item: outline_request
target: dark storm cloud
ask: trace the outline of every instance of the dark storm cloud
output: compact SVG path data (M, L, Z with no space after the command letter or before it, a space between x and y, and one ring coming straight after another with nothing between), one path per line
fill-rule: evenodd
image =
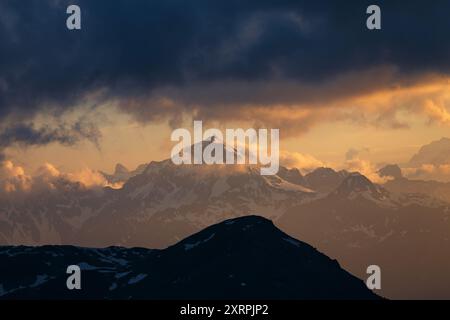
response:
M77 122L72 125L60 125L56 127L52 127L46 126L37 128L32 124L20 124L6 127L0 134L0 148L9 146L15 144L26 146L31 145L46 145L55 142L65 145L71 146L82 140L86 139L98 146L98 140L100 137L100 133L95 126L86 122Z
M25 1L3 0L0 4L0 117L2 122L18 119L23 122L39 113L46 112L58 116L81 102L94 104L116 99L122 109L150 121L161 116L178 117L180 109L162 107L158 95L169 87L167 92L188 91L192 85L207 83L238 83L239 90L217 91L217 97L196 101L195 94L184 93L177 98L188 100L184 108L200 105L204 113L214 114L215 104L210 101L225 99L229 104L258 102L260 90L247 90L239 84L269 83L298 82L314 85L348 72L357 72L386 65L394 66L401 78L428 72L448 73L450 65L450 43L448 35L450 30L450 1L289 1L285 0L223 1L199 0L193 1L171 0L85 0L31 0ZM14 130L0 134L12 143L29 139L31 144L51 140L52 134L39 135L29 127L30 132ZM66 8L70 4L79 4L82 11L82 31L70 31L65 28ZM382 30L368 31L365 27L367 6L375 2L382 7ZM284 96L274 94L271 100L275 103ZM56 135L56 141L64 143L65 139ZM12 133L22 135L20 139L11 137ZM95 98L86 99L86 95L93 93Z

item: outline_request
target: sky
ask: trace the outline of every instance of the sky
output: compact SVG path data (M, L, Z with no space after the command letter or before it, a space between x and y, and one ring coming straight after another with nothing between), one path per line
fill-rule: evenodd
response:
M131 1L36 0L22 1L2 0L0 4L0 149L0 157L32 172L49 163L67 173L87 168L111 172L117 162L122 163L131 169L142 163L169 158L171 149L170 133L177 127L192 128L192 120L203 120L205 127L232 128L280 128L282 159L287 165L310 169L317 166L347 167L352 160L373 171L386 162L404 164L423 145L450 135L450 43L448 39L450 3L446 1L375 1L381 8L382 30L366 29L366 9L373 1L291 1L283 0L225 1L139 0ZM71 3L81 7L82 29L74 31L66 28L66 8Z

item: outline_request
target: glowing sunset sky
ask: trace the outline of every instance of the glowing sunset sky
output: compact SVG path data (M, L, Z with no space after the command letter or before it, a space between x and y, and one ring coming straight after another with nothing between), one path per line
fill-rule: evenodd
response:
M125 1L75 1L82 9L82 31L69 31L65 26L67 1L34 1L28 3L10 2L0 4L0 148L1 156L32 171L49 162L64 171L75 171L86 167L110 172L119 161L131 169L145 162L169 158L171 149L170 132L177 127L191 128L193 119L204 121L206 127L231 128L280 128L281 146L286 164L307 168L319 165L343 167L350 154L366 160L375 166L385 163L405 163L423 145L450 135L450 62L448 33L450 22L443 7L450 7L448 2L430 3L423 9L424 1L412 1L407 11L400 3L382 2L383 30L370 31L365 28L365 1L348 1L344 3L300 1L231 1L216 3L209 1L136 1L131 5Z

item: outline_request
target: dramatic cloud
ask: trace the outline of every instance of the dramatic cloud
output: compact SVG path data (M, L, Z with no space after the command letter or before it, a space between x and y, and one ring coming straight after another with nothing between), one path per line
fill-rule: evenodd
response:
M46 145L50 143L55 142L65 145L73 145L81 140L86 139L97 145L101 134L94 124L83 122L77 122L76 124L70 125L61 124L55 127L51 127L47 125L39 128L36 128L34 124L30 123L26 124L25 123L8 126L1 131L0 132L0 148L16 144L17 145Z
M109 183L104 176L104 175L99 172L88 168L85 168L77 172L65 175L65 178L73 182L78 182L88 188L99 187L107 187L107 186L112 188L117 189L122 187L124 183L122 182L113 183Z
M344 169L351 172L355 171L361 173L374 183L382 184L393 178L389 176L380 176L379 172L379 168L375 165L369 160L364 158L370 154L370 150L367 148L350 148L345 155Z
M370 161L358 158L354 158L346 161L344 167L347 171L354 172L358 172L365 176L370 180L375 183L382 184L393 178L388 176L381 177L378 173L378 168L373 164Z
M448 75L450 64L450 42L448 38L450 4L446 1L409 1L408 6L396 1L379 1L382 11L382 31L368 31L365 27L367 1L303 1L295 0L215 1L201 0L194 3L179 0L137 1L31 0L26 2L8 1L0 3L0 123L13 119L32 120L38 113L59 116L81 105L93 107L102 104L111 104L142 122L168 120L173 125L179 123L184 115L216 120L231 120L238 118L276 126L286 120L288 129L301 126L302 130L328 118L361 121L367 117L365 111L335 111L340 107L352 107L359 110L356 98L386 89L411 87L422 81L425 74ZM448 122L447 102L431 100L413 110L427 115L431 120ZM403 128L408 125L398 120L394 108L383 108L367 119L390 127ZM82 31L68 31L65 26L65 10L68 4L79 4L82 10ZM291 111L292 121L277 117L279 108ZM32 140L38 143L53 134L45 131L43 137ZM56 141L66 143L66 139L57 134ZM334 109L325 111L315 111L326 107ZM17 142L16 138L7 138L11 142Z
M444 182L450 182L450 164L443 164L439 165L431 164L423 164L417 167L412 167L402 168L402 172L407 178L415 180L434 180Z
M112 184L108 183L104 176L100 172L85 168L79 171L72 173L63 173L50 163L46 163L40 167L34 175L30 175L26 173L24 168L15 164L11 161L7 160L0 163L0 189L7 194L16 193L27 193L51 190L65 191L63 190L71 191L84 189L108 187L115 188L122 188L122 183Z
M4 161L0 163L0 189L5 192L9 193L9 192L29 190L31 188L31 184L32 178L25 174L25 170L20 166L16 165L10 161Z

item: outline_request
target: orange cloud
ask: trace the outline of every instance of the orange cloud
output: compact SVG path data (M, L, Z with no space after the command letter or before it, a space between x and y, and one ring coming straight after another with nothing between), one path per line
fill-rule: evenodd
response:
M252 127L282 128L282 137L298 136L320 123L327 122L349 121L359 125L368 125L387 128L402 129L409 127L407 115L417 115L431 123L450 125L450 77L435 74L401 77L395 68L387 66L364 71L345 74L313 85L294 81L251 83L206 83L201 86L189 87L185 91L167 88L158 92L157 96L165 97L159 105L163 106L170 105L171 112L176 112L178 118L182 115L188 119L192 118L223 123L246 122ZM137 109L127 110L131 113L136 113L140 116L139 121L146 122L145 111L138 114L138 110L144 109L145 102ZM152 116L148 121L154 121Z
M280 164L289 168L295 168L302 169L308 171L312 170L316 168L326 166L323 162L317 159L313 156L308 154L303 154L296 152L280 151Z
M379 184L383 184L392 179L393 178L388 176L382 177L377 173L377 168L370 161L358 158L354 158L346 161L345 164L345 169L352 172L356 171L364 175L370 180L375 183Z
M40 190L45 189L56 190L60 182L71 183L77 183L86 188L104 187L108 186L112 188L121 188L123 184L121 183L110 184L100 172L86 168L73 173L62 173L53 165L49 163L46 163L40 167L33 176L26 174L25 170L23 167L15 165L13 162L8 160L1 163L0 168L0 186L6 193L17 192L30 192L34 190Z
M411 179L430 180L434 180L439 181L446 182L450 181L450 164L435 165L433 164L423 164L419 167L407 168L402 168L402 172L406 177Z
M93 170L88 168L86 168L74 173L70 173L65 175L69 181L76 182L83 184L86 188L99 187L105 187L107 186L116 189L123 187L123 183L116 183L112 184L108 182L102 174L98 171Z
M4 161L0 163L0 187L6 192L11 192L21 190L29 190L31 187L32 178L24 173L26 172L23 167L15 165L12 161Z

